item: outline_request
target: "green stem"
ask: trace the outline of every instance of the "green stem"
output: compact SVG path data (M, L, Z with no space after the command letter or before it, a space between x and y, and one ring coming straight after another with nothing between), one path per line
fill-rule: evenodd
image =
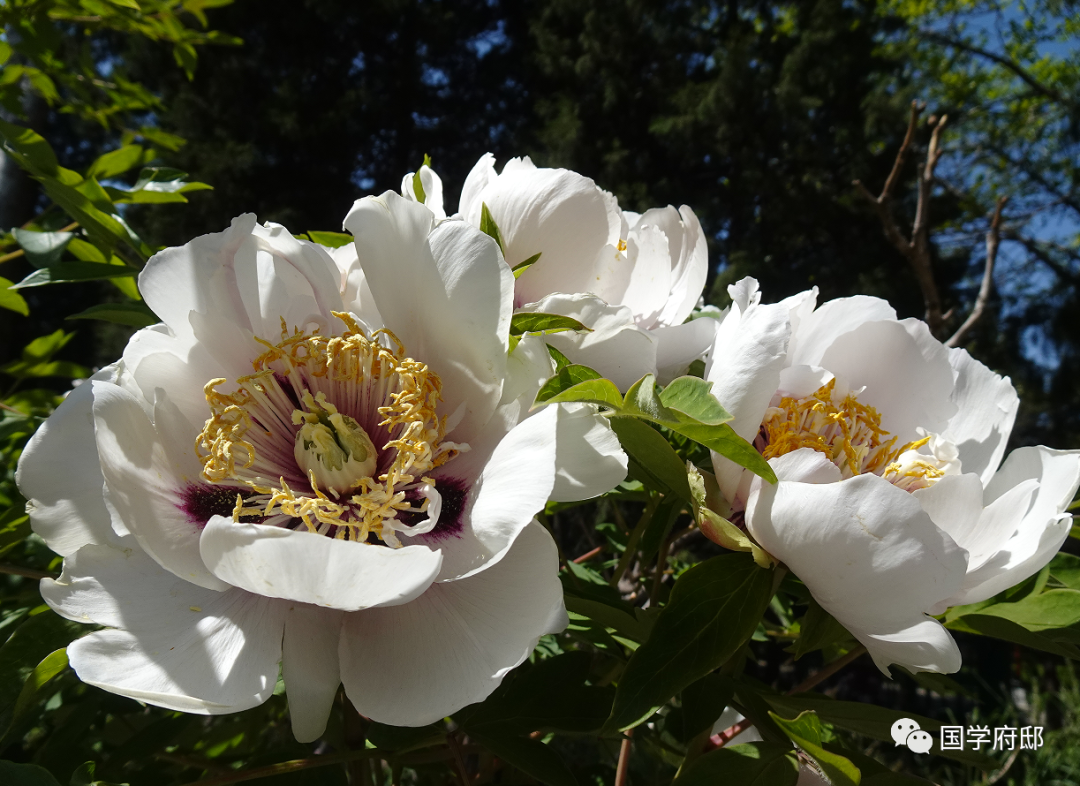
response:
M637 552L637 544L648 525L661 499L657 496L652 496L636 526L631 533L625 549L609 583L612 587L617 585L629 567Z

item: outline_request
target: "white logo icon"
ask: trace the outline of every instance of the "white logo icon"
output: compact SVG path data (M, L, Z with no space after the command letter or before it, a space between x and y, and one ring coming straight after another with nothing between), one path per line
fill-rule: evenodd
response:
M922 754L930 751L933 744L933 737L927 732L922 730L917 722L908 718L900 718L891 725L891 734L896 746L904 745L914 752Z

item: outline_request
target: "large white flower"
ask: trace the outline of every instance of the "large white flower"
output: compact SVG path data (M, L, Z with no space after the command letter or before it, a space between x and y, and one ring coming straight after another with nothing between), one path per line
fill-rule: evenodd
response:
M281 662L296 736L305 742L321 735L340 682L359 713L383 722L408 726L431 722L485 696L532 651L539 636L565 626L555 544L535 519L558 480L589 485L588 467L557 468L556 438L581 439L592 423L547 410L523 419L520 391L534 384L514 370L523 363L507 354L513 280L492 240L463 222L434 223L431 211L389 194L358 201L347 218L364 269L350 278L324 248L294 239L284 228L241 216L228 230L155 255L140 278L142 293L164 323L136 333L119 362L75 390L27 446L17 474L37 532L66 559L61 579L41 583L46 602L68 618L106 626L69 646L69 659L82 680L113 692L173 709L210 714L241 710L262 703L273 691Z
M984 600L1034 574L1051 559L1070 531L1071 517L1063 512L1080 484L1080 451L1057 451L1043 447L1019 448L999 467L1019 403L1013 386L960 349L946 349L919 319L898 320L887 302L866 296L833 300L815 309L816 291L805 292L777 304L761 305L756 281L749 278L730 288L734 304L720 328L707 373L715 395L735 417L731 426L763 452L780 480L775 486L759 481L716 454L714 467L721 490L756 541L803 580L817 601L863 643L883 672L894 662L913 670L957 671L961 655L948 632L932 617L950 606Z
M593 180L566 169L537 168L528 157L512 159L496 174L494 156L485 154L467 176L456 217L480 228L484 205L499 229L508 265L513 268L537 258L515 278L515 309L574 317L593 330L588 334L549 334L547 341L574 361L597 369L624 389L648 372L666 378L680 373L711 344L714 325L710 322L684 322L700 299L707 275L706 238L691 208L658 207L639 214L620 210L616 197L598 187ZM425 165L418 174L426 203L438 217L444 215L441 180ZM403 180L402 193L408 198L418 198L413 174Z

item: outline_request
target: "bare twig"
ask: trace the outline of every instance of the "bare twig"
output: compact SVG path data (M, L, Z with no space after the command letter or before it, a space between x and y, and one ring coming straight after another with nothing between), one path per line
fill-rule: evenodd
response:
M842 656L834 660L810 676L787 693L790 695L808 691L842 669L862 655L866 653L866 649L864 645L859 645Z
M0 574L15 575L33 579L43 579L47 578L54 579L58 577L53 574L13 565L4 564L0 564Z
M235 772L194 782L187 786L221 786L303 770L383 756L386 752L375 750L362 750L314 757L277 763L272 765Z
M627 781L633 729L629 729L625 734L620 747L620 751L616 771L615 782L614 786L625 786Z
M752 727L754 724L748 717L742 720L722 731L710 737L706 745L706 751L723 747L740 734Z
M574 563L579 564L586 562L598 555L602 552L602 546L599 546L581 555L573 560Z
M453 761L457 775L461 782L461 786L470 786L471 779L462 754L460 743L455 732L447 735L447 744L453 755Z
M1000 781L1009 771L1017 759L1020 752L1020 748L1016 748L1009 755L1001 769L995 773L985 781L985 786L992 786Z
M1008 199L1007 195L998 198L989 229L986 236L986 259L984 273L979 292L971 312L961 326L944 344L949 347L956 347L960 345L983 314L989 299L993 281L993 273L1000 242L1000 229L1002 210Z
M948 116L929 120L933 128L925 162L918 172L918 185L916 215L909 240L902 232L891 211L891 201L904 164L912 145L919 118L925 106L913 101L907 131L888 178L880 194L875 197L859 179L853 184L876 211L887 239L907 260L911 266L921 289L926 307L925 318L932 333L938 334L944 321L940 295L933 276L929 238L929 205L934 182L934 171L943 153L940 144L940 135Z

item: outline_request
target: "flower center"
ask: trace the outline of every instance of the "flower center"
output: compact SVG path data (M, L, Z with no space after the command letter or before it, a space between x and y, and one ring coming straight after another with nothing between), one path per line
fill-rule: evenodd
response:
M428 473L469 447L444 440L446 419L436 415L442 387L438 376L421 363L405 355L404 347L390 331L380 330L368 337L351 315L334 312L348 328L339 336L295 330L290 334L283 320L281 341L275 344L256 338L267 350L253 361L254 373L237 380L237 390L227 394L218 390L227 380L214 378L204 388L211 414L197 440L196 450L203 464L202 478L211 483L247 486L254 494L238 500L232 516L262 516L262 523L308 530L337 538L401 546L395 531L412 535L429 532L439 520L440 498Z
M857 401L857 394L849 392L842 396L837 392L835 378L805 398L783 397L778 404L767 410L755 445L766 460L802 448L810 448L826 455L839 469L843 479L866 473L876 474L909 491L931 485L945 475L959 470L955 447L940 437L930 436L896 447L899 438L882 429L880 412ZM931 454L920 453L919 448L930 444Z

